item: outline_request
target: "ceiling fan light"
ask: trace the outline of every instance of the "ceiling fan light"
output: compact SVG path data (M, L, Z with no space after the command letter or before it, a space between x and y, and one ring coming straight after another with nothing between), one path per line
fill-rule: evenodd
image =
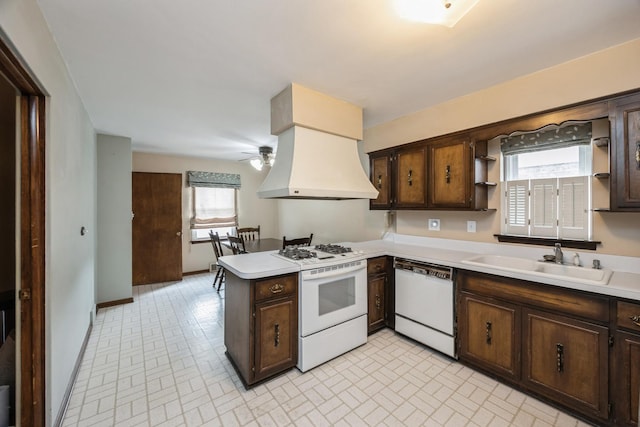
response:
M256 170L261 171L263 167L263 160L259 158L254 158L256 159L251 159L250 162L251 166L255 168Z

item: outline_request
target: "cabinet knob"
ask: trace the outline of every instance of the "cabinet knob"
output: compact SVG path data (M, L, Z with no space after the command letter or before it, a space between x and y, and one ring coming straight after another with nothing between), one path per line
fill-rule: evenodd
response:
M446 183L450 183L451 173L451 169L450 165L446 165L445 172L445 179Z
M409 169L408 174L408 185L411 186L412 186L412 169Z
M486 329L486 343L489 345L491 345L492 341L492 323L488 321L487 321L485 325Z
M375 299L376 308L379 309L381 308L381 300L379 294L376 294Z
M280 330L279 325L277 322L274 326L274 331L275 335L274 340L275 340L274 345L276 347L278 347L280 342Z
M382 175L380 175L382 174L378 175L377 184L378 182L378 188L381 189L382 189Z

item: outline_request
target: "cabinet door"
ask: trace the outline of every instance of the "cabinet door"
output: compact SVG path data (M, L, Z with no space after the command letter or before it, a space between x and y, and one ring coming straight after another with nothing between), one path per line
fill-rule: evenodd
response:
M272 374L293 366L297 363L297 320L296 316L297 304L295 298L287 298L274 301L269 301L256 305L255 332L255 344L254 382L267 377Z
M520 342L518 333L520 322L519 311L516 306L496 300L481 297L463 292L460 300L458 318L458 337L460 345L459 359L470 362L506 378L517 380L520 375Z
M440 208L469 208L471 200L471 189L473 173L473 165L469 140L448 140L443 142L431 145L429 151L429 207Z
M426 148L422 146L415 148L398 150L397 154L396 169L396 196L395 205L399 208L426 208Z
M604 419L608 418L608 328L562 316L526 309L523 314L524 318L524 333L525 347L523 357L523 381L526 387L586 414Z
M371 181L374 186L379 192L377 198L370 200L370 209L387 209L391 208L391 160L392 156L389 152L385 154L379 154L371 155L370 159Z
M615 376L612 380L612 389L616 420L616 425L638 426L638 422L640 379L640 335L618 332L615 339L616 355L615 364L612 368Z
M382 275L369 277L368 282L368 333L371 333L385 326L385 290L386 276Z
M613 128L611 151L611 180L611 210L627 210L636 211L640 210L640 95L626 97L612 103L612 108L610 112Z

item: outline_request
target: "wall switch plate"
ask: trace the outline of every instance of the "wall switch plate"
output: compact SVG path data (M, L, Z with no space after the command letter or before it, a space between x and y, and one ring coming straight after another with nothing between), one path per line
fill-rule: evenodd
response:
M432 231L440 231L440 219L429 219L428 222L428 229Z
M475 233L476 231L476 221L467 221L467 232Z

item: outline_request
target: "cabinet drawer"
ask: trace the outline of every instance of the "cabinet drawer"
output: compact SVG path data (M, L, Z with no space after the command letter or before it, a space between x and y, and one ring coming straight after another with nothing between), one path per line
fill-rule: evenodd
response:
M604 323L609 321L609 299L604 296L592 294L531 282L516 279L466 271L461 271L458 275L458 285L460 289L475 293L503 299L512 302L540 307L565 313Z
M380 257L376 258L368 259L367 270L368 275L386 273L387 261L387 257Z
M632 303L628 302L618 301L617 304L617 326L620 328L624 328L636 331L640 331L640 303Z
M257 281L255 285L255 300L259 301L271 298L284 296L294 294L297 288L297 275L289 275L287 276L281 276Z

